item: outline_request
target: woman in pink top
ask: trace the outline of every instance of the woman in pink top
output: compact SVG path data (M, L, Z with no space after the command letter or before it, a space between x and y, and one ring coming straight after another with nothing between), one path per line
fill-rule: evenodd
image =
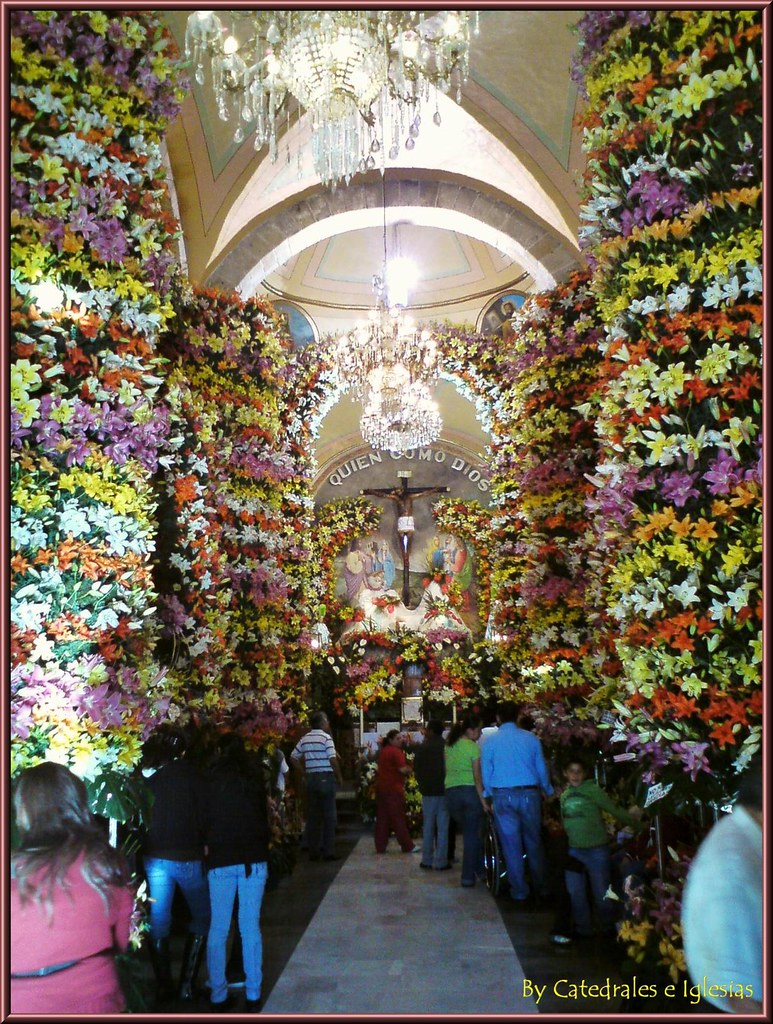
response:
M106 1014L120 1012L126 1007L113 956L127 948L134 900L129 884L129 869L124 857L110 846L89 809L84 783L63 765L47 762L24 771L18 778L13 799L21 846L13 856L10 895L11 937L11 1013L59 1014Z

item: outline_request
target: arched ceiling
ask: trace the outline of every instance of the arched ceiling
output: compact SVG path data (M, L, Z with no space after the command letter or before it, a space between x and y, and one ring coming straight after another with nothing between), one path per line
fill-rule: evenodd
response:
M463 88L461 105L440 96L441 127L426 117L413 152L402 149L397 160L333 189L322 187L311 166L308 118L295 119L279 140L279 159L273 164L263 150L256 153L249 137L239 146L232 141L233 126L219 121L208 83L194 83L167 141L189 275L200 283L288 300L301 307L322 337L351 327L373 303L372 277L382 269L385 235L388 255L410 255L418 269L409 300L409 312L419 321L442 320L475 326L492 299L510 290L526 294L550 287L583 264L577 244L581 152L573 125L578 99L569 71L580 10L481 10L480 31L471 44L469 77ZM482 437L453 387L446 383L438 394L444 417L444 435L472 451L480 449ZM357 408L347 399L332 411L320 437L321 455L344 451L357 440ZM161 11L182 47L188 10Z

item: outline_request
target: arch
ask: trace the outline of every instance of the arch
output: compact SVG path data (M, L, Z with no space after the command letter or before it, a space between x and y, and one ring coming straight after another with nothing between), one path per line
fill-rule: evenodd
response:
M534 278L537 290L552 288L580 266L580 254L566 239L551 232L535 218L499 198L484 194L468 183L406 179L388 180L384 184L388 223L407 218L419 225L456 230L493 246L522 265ZM290 207L279 209L266 220L254 225L209 277L208 285L239 291L245 298L254 293L265 278L285 262L306 248L343 231L383 224L382 181L349 186L346 190L312 192Z

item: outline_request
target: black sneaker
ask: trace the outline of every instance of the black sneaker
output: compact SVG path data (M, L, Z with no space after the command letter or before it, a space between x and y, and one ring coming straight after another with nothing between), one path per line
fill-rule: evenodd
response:
M432 865L426 864L422 862L421 862L419 866L423 869L428 870L432 870Z
M262 1003L260 998L253 1000L245 998L244 1003L244 1007L245 1011L250 1012L260 1012Z

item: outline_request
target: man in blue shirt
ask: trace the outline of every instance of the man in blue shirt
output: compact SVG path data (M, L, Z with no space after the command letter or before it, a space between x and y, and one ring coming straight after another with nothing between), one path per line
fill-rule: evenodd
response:
M535 895L546 895L544 856L541 838L541 793L552 796L553 792L540 741L536 736L516 725L519 708L513 704L506 704L499 709L500 729L482 746L481 761L484 795L492 800L495 821L506 865L511 898L521 902L530 896L525 874L523 857L525 852Z

